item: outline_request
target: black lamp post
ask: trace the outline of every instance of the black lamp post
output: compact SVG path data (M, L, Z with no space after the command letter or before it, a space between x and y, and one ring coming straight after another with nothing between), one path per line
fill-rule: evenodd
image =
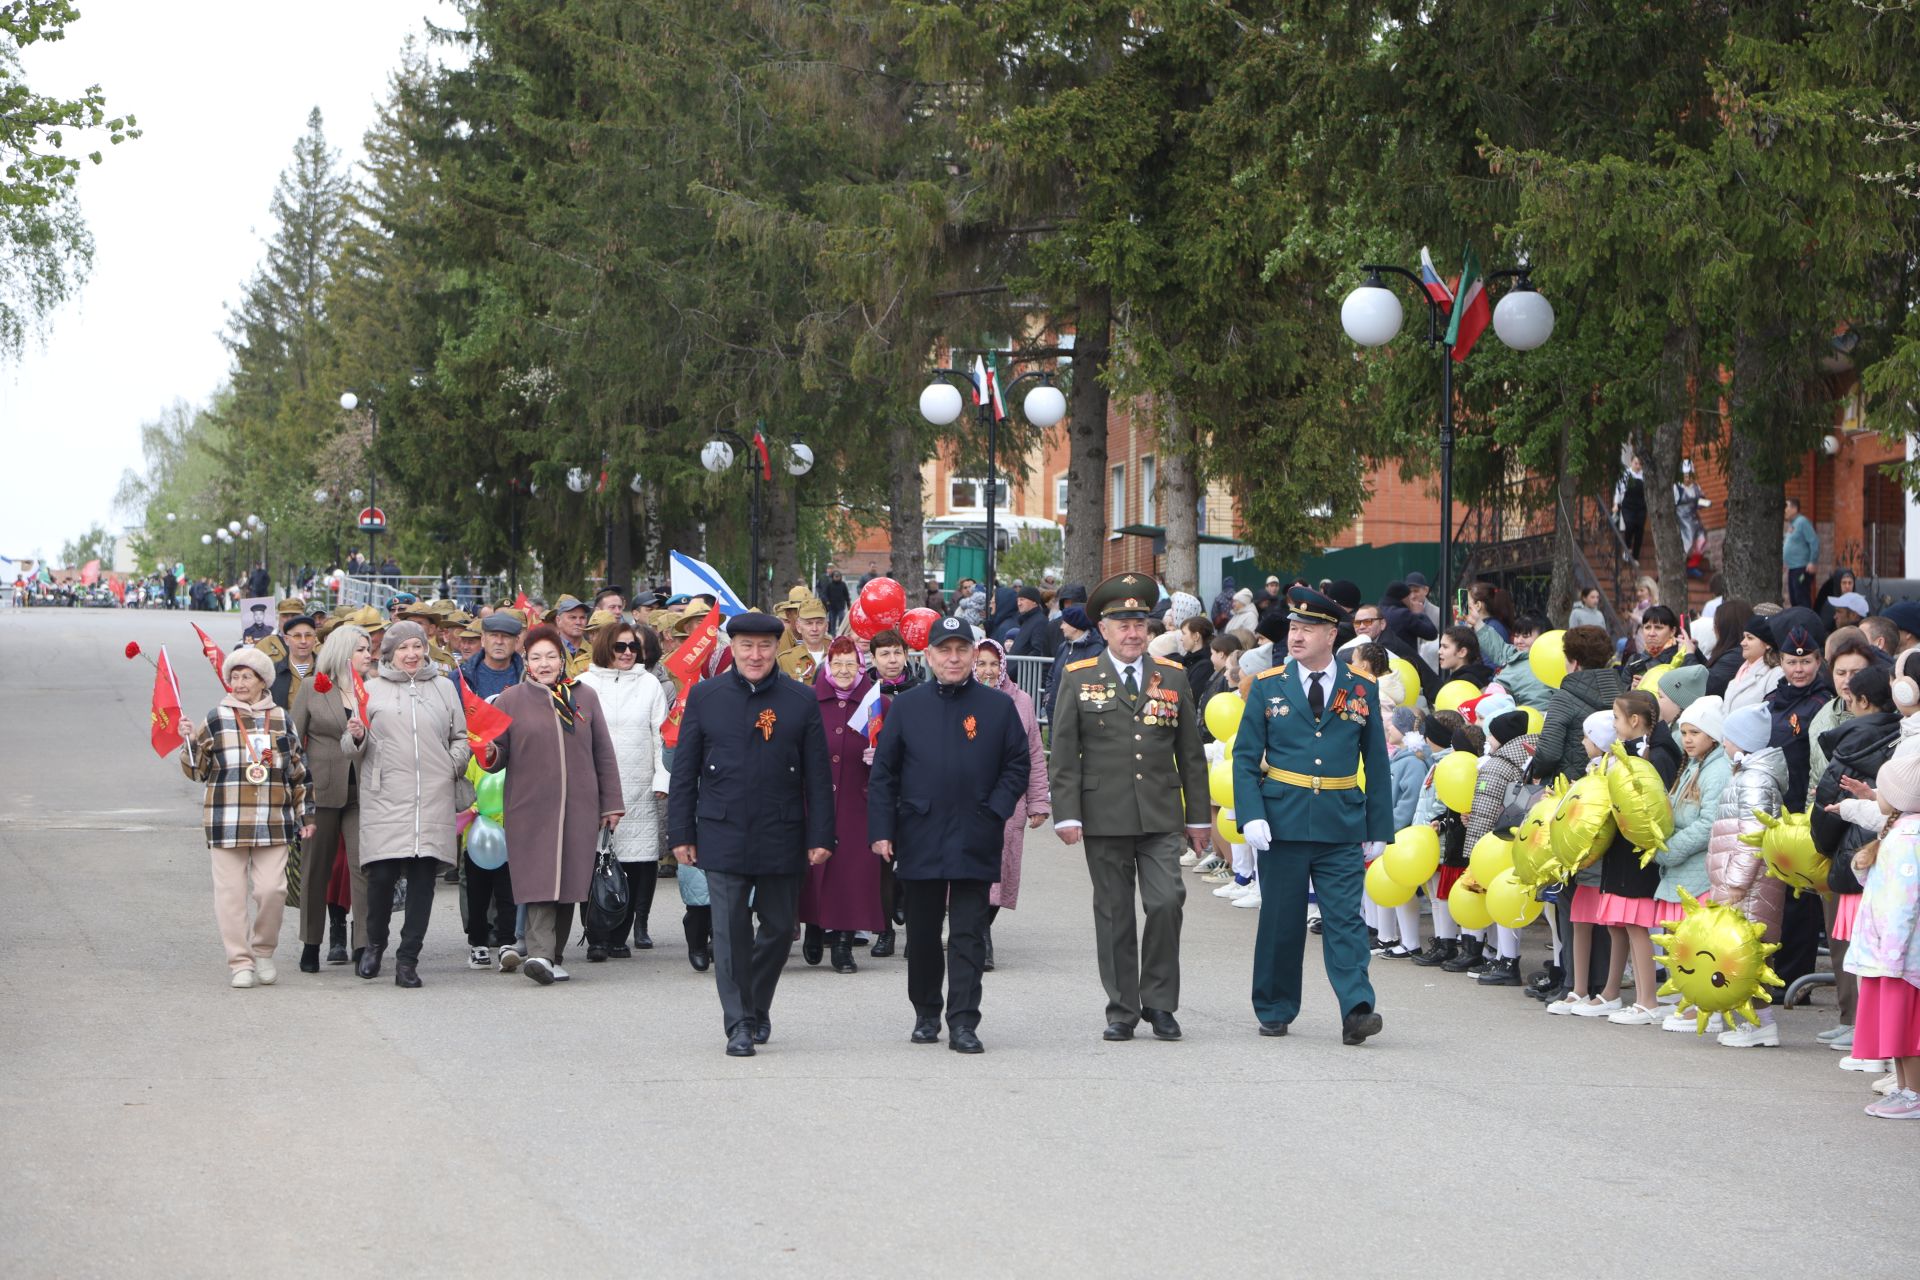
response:
M984 576L989 602L993 599L997 553L996 513L997 503L997 424L1005 408L996 409L994 398L976 375L949 366L929 371L936 380L924 388L919 398L919 410L927 422L937 427L949 426L959 418L965 403L959 386L965 386L974 396L978 418L987 435L986 556ZM1065 395L1054 384L1051 370L1028 370L1007 383L1000 397L1003 402L1022 382L1033 381L1040 383L1025 398L1022 411L1031 424L1046 431L1066 415ZM997 352L975 351L977 371L987 377L985 360ZM964 354L955 348L949 358Z
M761 484L764 472L770 480L771 456L763 464L757 455L767 448L763 421L757 422L752 441L723 428L715 439L702 446L701 463L710 473L719 474L728 470L735 462L736 448L745 456L751 476L750 501L750 581L745 605L757 608L761 599L760 536ZM789 474L797 478L808 474L814 463L814 454L808 446L798 442L789 444L785 465Z
M1408 269L1385 264L1361 264L1368 277L1342 302L1341 321L1346 334L1360 346L1382 346L1398 334L1403 320L1402 304L1380 275L1385 271L1407 279L1430 310L1426 344L1441 348L1441 555L1439 587L1442 630L1452 622L1453 524L1452 516L1453 388L1454 341L1440 301L1431 294L1421 277ZM1550 303L1534 289L1529 277L1530 267L1491 272L1488 279L1518 278L1493 311L1492 326L1503 343L1517 350L1533 350L1546 343L1552 332L1555 317Z

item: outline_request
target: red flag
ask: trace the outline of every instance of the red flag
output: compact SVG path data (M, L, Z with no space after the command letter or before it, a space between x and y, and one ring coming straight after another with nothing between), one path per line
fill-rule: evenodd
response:
M223 689L228 689L223 674L223 650L196 624L190 623L198 638L202 649Z
M711 609L702 617L684 643L664 660L664 664L680 683L679 691L661 730L662 744L676 747L691 686L704 676L708 660L716 645L721 615L717 609Z
M757 451L761 464L764 481L772 482L772 476L769 453L764 437L757 429L752 440Z
M530 602L522 589L516 596L513 607L519 610L525 611L530 609Z
M467 728L467 739L476 756L481 755L483 747L496 739L511 726L511 717L497 707L479 698L465 680L459 680L458 685Z
M100 562L97 558L87 562L81 567L80 580L83 585L93 585L98 583L100 576Z
M121 605L125 604L126 587L119 575L110 575L108 581L109 588Z
M358 671L350 668L355 697L358 708L359 716L363 724L368 724L368 706L369 702L367 690Z
M669 748L677 746L688 696L693 682L686 682L681 685L673 705L663 723L660 732L662 745Z
M156 675L152 694L150 739L152 747L158 756L164 757L181 746L184 740L179 728L181 713L177 684L174 678L164 646L156 666Z

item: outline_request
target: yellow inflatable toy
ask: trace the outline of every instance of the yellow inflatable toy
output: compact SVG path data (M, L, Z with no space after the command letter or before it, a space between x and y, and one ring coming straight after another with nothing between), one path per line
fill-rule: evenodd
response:
M1403 905L1411 900L1416 888L1398 882L1388 875L1384 855L1368 866L1365 878L1365 888L1368 896L1380 906L1389 908Z
M1456 813L1464 815L1471 810L1477 778L1479 762L1478 757L1462 751L1457 751L1450 754L1434 767L1435 794L1446 807Z
M1528 663L1532 674L1544 684L1556 690L1560 687L1567 673L1563 630L1554 630L1539 635L1528 651Z
M1494 922L1488 907L1486 891L1470 872L1452 886L1446 901L1453 919L1463 930L1484 930Z
M1230 845L1244 844L1244 838L1235 821L1233 811L1224 807L1216 819L1216 828L1223 839Z
M1223 759L1210 765L1208 775L1210 797L1213 803L1222 808L1230 808L1233 804L1232 763L1230 759Z
M1469 680L1457 679L1448 682L1440 687L1435 696L1434 705L1436 710L1458 710L1462 703L1479 697L1482 691Z
M1556 782L1555 786L1539 798L1516 830L1512 846L1512 869L1521 883L1535 887L1561 879L1551 842L1551 823L1564 789L1564 783Z
M1513 929L1525 928L1541 915L1543 905L1534 895L1533 889L1520 883L1510 868L1497 876L1487 888L1485 896L1486 907L1494 923Z
M1469 874L1476 883L1483 886L1491 883L1501 871L1512 869L1515 861L1513 841L1489 832L1478 840L1469 855Z
M1763 832L1742 835L1741 842L1760 849L1768 875L1787 884L1797 898L1804 890L1824 894L1828 889L1831 860L1815 848L1810 826L1810 814L1790 813L1779 819L1756 810L1754 815L1764 824Z
M1544 730L1544 713L1541 709L1530 706L1520 708L1527 718L1527 734L1538 734Z
M1663 850L1674 829L1671 807L1664 783L1652 761L1628 753L1617 741L1611 748L1611 756L1605 776L1615 823L1620 833L1626 836L1641 855L1640 864L1644 868L1657 852Z
M1555 879L1562 879L1600 859L1617 833L1607 781L1603 774L1589 773L1576 780L1559 802L1551 823L1551 841L1558 872Z
M1412 707L1417 705L1421 697L1421 686L1416 668L1410 660L1397 655L1390 655L1389 666L1391 670L1400 680L1402 693L1402 704Z
M1415 824L1402 830L1377 861L1385 867L1385 874L1401 885L1416 889L1434 875L1439 865L1441 851L1438 833L1430 824Z
M1245 706L1244 700L1237 691L1227 690L1216 695L1208 701L1205 713L1206 726L1217 740L1231 744L1236 736Z
M1766 987L1785 985L1766 962L1780 945L1763 941L1766 927L1725 904L1700 902L1684 889L1680 889L1684 918L1669 932L1654 934L1651 940L1666 951L1669 977L1657 994L1680 996L1682 1007L1696 1011L1697 1034L1704 1034L1713 1013L1724 1013L1730 1026L1735 1014L1758 1026L1754 1005L1772 1002Z

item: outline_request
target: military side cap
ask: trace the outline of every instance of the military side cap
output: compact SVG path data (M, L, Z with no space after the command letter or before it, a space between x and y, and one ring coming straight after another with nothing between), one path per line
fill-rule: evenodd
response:
M802 619L813 618L825 619L829 616L823 602L816 597L810 596L805 600L799 603L797 612L795 616Z
M1346 610L1330 597L1312 588L1301 585L1292 588L1287 595L1289 621L1325 625L1338 625L1346 616Z
M277 606L276 611L281 618L306 614L306 607L304 602L297 598L288 598L280 601Z
M779 636L785 629L784 624L777 618L769 614L749 611L732 617L725 624L729 637L752 635ZM686 618L699 617L707 611L701 610L699 614L689 613Z
M1147 618L1159 595L1158 584L1150 575L1129 572L1112 576L1095 586L1084 607L1091 620Z
M963 641L970 646L975 643L973 628L959 617L947 616L941 618L931 626L927 646L933 648L943 643L955 640Z
M1770 619L1775 648L1784 656L1823 656L1827 628L1810 609L1795 606L1784 610Z
M565 594L560 597L551 610L552 616L578 609L585 610L588 606L573 595Z
M481 631L514 635L520 634L524 628L524 622L515 610L498 610L481 621L480 626Z

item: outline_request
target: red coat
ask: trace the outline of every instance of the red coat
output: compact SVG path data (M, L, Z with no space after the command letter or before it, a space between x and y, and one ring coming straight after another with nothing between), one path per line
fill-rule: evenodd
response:
M867 794L870 769L863 758L869 743L865 734L850 727L848 721L872 685L864 672L845 696L830 682L824 665L813 681L825 731L834 794L837 836L834 855L823 865L809 867L800 897L799 920L830 930L883 930L887 923L881 897L882 860L872 852L867 823Z

